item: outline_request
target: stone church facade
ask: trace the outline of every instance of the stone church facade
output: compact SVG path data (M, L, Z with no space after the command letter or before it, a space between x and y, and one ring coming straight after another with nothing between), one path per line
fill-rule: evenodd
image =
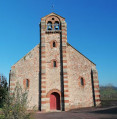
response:
M27 54L15 64L11 67L10 76L10 89L11 93L13 91L15 87L17 82L19 82L23 89L27 89L29 91L28 98L30 101L29 105L30 109L34 106L39 110L43 111L60 110L65 111L76 108L88 107L95 106L99 106L100 104L100 96L99 87L98 74L96 69L96 65L86 57L70 45L67 41L67 26L64 18L54 13L52 13L42 18L41 17L40 30L40 44L38 45Z

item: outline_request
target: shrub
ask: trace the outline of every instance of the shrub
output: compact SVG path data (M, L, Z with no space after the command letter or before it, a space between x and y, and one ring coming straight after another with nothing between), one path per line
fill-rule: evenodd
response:
M29 104L28 99L28 91L24 90L26 91L22 90L21 86L17 83L17 85L12 93L10 92L9 91L5 99L3 109L3 113L5 117L5 119L30 119L30 112L29 114L27 110L28 106L28 102Z

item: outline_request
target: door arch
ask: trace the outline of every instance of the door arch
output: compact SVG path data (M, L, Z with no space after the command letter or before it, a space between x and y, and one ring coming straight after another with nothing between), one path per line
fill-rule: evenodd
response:
M50 94L50 110L60 110L60 95L58 93L54 92Z

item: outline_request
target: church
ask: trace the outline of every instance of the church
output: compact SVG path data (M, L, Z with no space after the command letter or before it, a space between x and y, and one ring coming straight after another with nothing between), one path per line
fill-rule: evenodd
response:
M29 101L30 99L29 106L30 109L35 106L37 110L44 111L44 112L60 110L65 111L77 108L90 107L95 106L99 106L101 102L100 99L99 83L98 78L98 73L96 69L96 65L90 60L67 42L67 25L65 21L65 18L61 16L54 13L52 13L42 18L39 26L40 28L40 43L35 47L15 64L11 67L10 76L10 89L11 93L13 91L15 87L17 82L19 82L23 89L27 89L29 91L28 96Z

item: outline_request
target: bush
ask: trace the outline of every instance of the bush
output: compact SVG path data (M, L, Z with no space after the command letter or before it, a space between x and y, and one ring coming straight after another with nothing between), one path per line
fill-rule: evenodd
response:
M0 119L4 119L4 116L2 115L0 115Z
M28 97L28 91L24 90L26 91L22 90L22 89L20 85L18 83L17 86L15 88L14 92L10 93L12 92L8 92L8 93L4 102L3 111L3 112L5 119L30 119L30 112L29 114L27 110L28 106L28 99L27 101Z

